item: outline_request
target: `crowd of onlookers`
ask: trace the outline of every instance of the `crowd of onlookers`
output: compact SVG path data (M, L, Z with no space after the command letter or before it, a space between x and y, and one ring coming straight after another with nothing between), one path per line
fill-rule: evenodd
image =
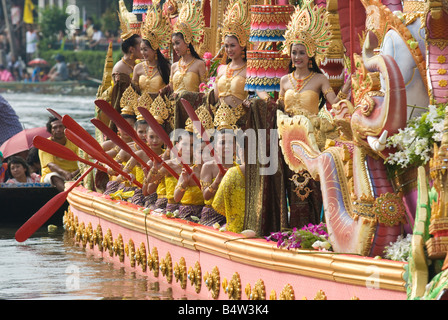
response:
M25 82L34 82L50 80L67 80L64 69L67 69L63 55L56 56L54 61L48 61L41 64L37 63L30 63L35 59L39 58L39 51L38 44L41 37L39 31L34 25L27 24L23 26L26 28L24 46L21 51L16 49L22 54L15 54L11 51L8 37L5 28L0 25L0 82L18 81ZM107 31L103 32L98 26L93 24L93 19L89 17L86 21L84 28L75 29L73 32L67 34L67 30L60 29L56 37L56 42L51 45L51 49L58 50L70 50L74 51L89 50L105 50L111 42L115 45L119 46L120 38L115 31ZM56 77L52 71L55 69L63 69Z

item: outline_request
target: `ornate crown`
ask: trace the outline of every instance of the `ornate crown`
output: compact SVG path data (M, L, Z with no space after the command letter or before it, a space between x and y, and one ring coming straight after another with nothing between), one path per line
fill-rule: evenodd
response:
M246 0L236 0L229 4L224 18L223 27L222 31L223 37L230 35L236 36L241 47L246 47L250 34L250 19L248 1Z
M195 110L196 115L197 114L198 118L201 122L204 129L209 132L214 130L214 126L213 119L205 104L203 104ZM193 125L191 118L188 118L185 123L185 130L191 132L193 132L200 137L200 134Z
M141 22L139 22L136 15L128 11L123 0L119 0L119 10L118 15L120 23L120 27L122 32L120 36L123 41L128 39L129 38L134 34L140 34Z
M144 120L144 118L138 110L138 107L142 107L148 110L150 110L150 107L153 102L153 100L148 91L144 91L142 95L138 98L138 103L133 106L134 108L134 112L136 116L137 120Z
M194 43L196 44L199 43L204 33L205 25L204 16L201 7L201 1L187 0L182 3L177 20L173 28L173 33L182 33L187 44Z
M215 114L214 121L215 126L217 131L224 129L230 129L235 130L237 121L245 114L245 110L242 104L237 107L233 108L226 104L221 104L218 108Z
M325 8L313 5L311 0L306 0L302 7L303 8L297 7L288 25L284 36L285 38L285 42L284 53L290 55L291 45L294 44L301 44L305 46L308 57L313 57L317 54L325 54L331 43L331 32L329 29L328 14Z
M171 25L163 14L161 9L159 5L154 5L149 7L147 12L146 17L141 30L142 38L149 41L153 50L161 49L168 47L170 43L171 31Z
M172 113L172 111L169 106L170 106L169 101L165 101L163 97L159 95L158 95L151 104L149 110L153 116L158 122L159 124L163 124L170 116Z
M139 95L135 92L131 85L123 92L123 94L120 100L121 112L121 114L135 115L134 109L135 110L138 104Z

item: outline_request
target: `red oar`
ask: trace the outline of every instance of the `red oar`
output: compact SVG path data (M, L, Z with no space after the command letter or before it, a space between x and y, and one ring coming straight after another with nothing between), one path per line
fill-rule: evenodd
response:
M113 142L120 148L124 150L126 152L138 162L145 168L149 170L150 170L150 166L143 160L138 156L135 153L125 141L124 141L111 129L100 120L98 119L91 119L92 124L97 128L104 134Z
M218 167L222 174L226 174L226 169L224 168L218 155L216 155L212 146L210 143L210 138L208 134L202 124L193 108L190 103L186 100L182 98L181 97L181 102L183 106L193 123L196 129L200 134L200 135L206 143L210 150L218 166Z
M71 150L64 146L58 143L40 136L36 136L33 140L33 145L37 148L53 155L60 158L70 161L78 161L96 168L107 173L107 169L105 167L82 158L77 155Z
M58 113L52 109L50 108L45 109L50 112L53 116L60 120L62 120L63 117Z
M176 147L172 143L167 133L163 129L157 121L147 109L142 107L138 107L138 109L141 114L154 131L162 140L167 146L169 148L173 151L174 154L185 169L189 175L193 173L192 169L188 165L184 163L182 159L179 155ZM201 189L201 185L195 174L193 174L192 178Z
M143 186L138 181L134 181L130 175L122 170L120 165L108 155L104 151L102 148L100 150L96 149L83 140L69 129L65 128L65 133L67 138L92 157L97 160L111 167L115 171L120 174L128 180L136 185L140 188Z
M73 141L79 147L91 156L97 160L99 160L103 163L108 165L118 173L123 172L120 165L109 155L104 151L102 147L95 138L73 119L68 115L64 115L62 121L65 127L70 131L69 135L74 139L78 140L78 144ZM132 181L131 177L127 173L124 177L130 181ZM137 187L142 185L140 183L136 182ZM79 146L80 143L83 147Z
M179 175L148 146L145 142L140 139L134 129L108 102L104 100L99 99L95 100L95 104L114 122L116 126L120 128L132 138L148 156L154 159L165 167L170 174L178 179Z
M56 195L43 206L17 230L15 234L15 238L18 242L22 242L26 240L31 236L63 205L66 200L69 193L71 191L94 169L91 167L83 173L68 189Z

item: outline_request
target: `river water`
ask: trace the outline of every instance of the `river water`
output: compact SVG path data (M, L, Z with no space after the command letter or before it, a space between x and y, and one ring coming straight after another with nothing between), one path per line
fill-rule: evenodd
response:
M142 275L127 271L88 254L81 248L75 245L60 226L56 232L49 233L44 227L23 243L18 243L13 237L19 226L15 227L0 226L0 299L21 300L39 300L43 299L60 300L131 299L173 299L170 292L160 292L157 282L152 282ZM19 93L21 94L7 93L1 95L11 104L25 128L31 128L45 126L49 114L46 108L50 108L62 115L68 114L90 132L94 133L94 127L89 120L94 117L94 101L95 97L35 94Z

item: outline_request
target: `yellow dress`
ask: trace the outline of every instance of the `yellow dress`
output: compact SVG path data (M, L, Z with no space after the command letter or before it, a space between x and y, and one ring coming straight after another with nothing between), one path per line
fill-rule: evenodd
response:
M320 98L318 93L313 90L307 90L299 92L292 89L288 89L285 93L284 99L285 107L285 112L292 116L293 115L301 114L300 111L305 110L312 114L317 115L319 111L319 100Z
M196 72L189 72L183 73L179 70L175 72L175 73L172 77L173 86L173 90L175 93L179 93L183 91L198 92L199 92L199 86L201 82L201 80L199 76Z
M223 98L229 96L234 96L240 100L244 100L248 97L248 92L244 90L246 79L245 77L238 75L228 79L226 75L223 75L218 78L217 86L219 94L219 98Z
M139 86L142 92L148 91L149 93L153 93L158 94L159 90L166 86L160 74L157 73L157 74L151 77L149 77L145 75L141 75L139 78Z
M245 211L245 178L239 165L237 165L228 169L220 184L218 189L215 195L214 200L212 205L216 212L226 217L227 225L227 230L232 232L239 233L243 231Z
M163 177L157 187L156 191L159 199L164 198L166 198L166 192L165 177Z
M204 200L202 190L196 185L192 186L188 186L180 202L182 206L183 205L204 205Z
M175 177L170 175L171 176L165 176L165 181L166 195L167 200L168 198L168 203L175 203L174 198L174 192L178 181Z

